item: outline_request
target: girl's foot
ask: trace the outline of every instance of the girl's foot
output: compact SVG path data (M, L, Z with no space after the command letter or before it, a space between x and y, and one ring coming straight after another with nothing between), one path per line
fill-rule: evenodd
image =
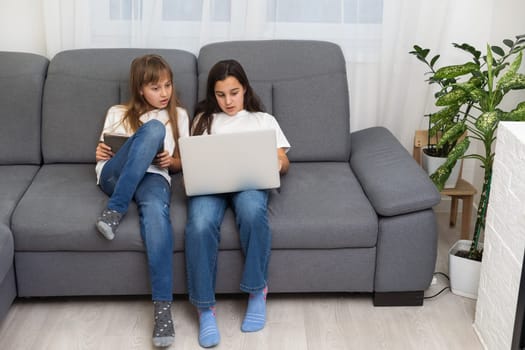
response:
M172 319L171 308L171 302L167 301L154 301L154 326L152 340L153 338L153 344L157 347L167 347L171 345L174 341L175 333Z
M201 347L207 348L215 346L219 344L220 340L220 336L216 322L215 307L210 307L206 308L198 308L199 316L199 322L200 326L199 333L199 343Z
M123 215L117 211L109 209L105 209L97 219L96 226L101 235L108 240L113 240Z
M264 328L266 319L266 298L268 290L267 285L263 290L254 293L250 293L248 305L244 320L241 326L241 330L244 332L253 332L258 331Z

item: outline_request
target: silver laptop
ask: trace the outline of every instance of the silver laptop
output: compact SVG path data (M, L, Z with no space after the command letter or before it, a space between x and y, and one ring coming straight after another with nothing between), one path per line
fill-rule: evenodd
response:
M190 196L234 192L253 189L265 189L276 188L280 186L280 181L275 130L262 130L247 132L226 134L193 136L179 139L183 175L186 194Z

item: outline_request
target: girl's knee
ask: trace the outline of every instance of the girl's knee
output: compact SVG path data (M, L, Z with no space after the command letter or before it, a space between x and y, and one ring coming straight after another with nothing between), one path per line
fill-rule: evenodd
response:
M197 218L193 218L188 221L186 228L186 241L204 241L210 238L214 238L216 234L216 224L210 220L203 217L199 217Z
M152 137L163 140L165 136L166 130L166 129L163 123L157 120L150 120L150 121L146 123L142 126L147 133Z
M159 200L146 200L138 202L138 204L141 211L144 216L153 220L159 220L165 217L169 217L169 213L170 209L169 204Z
M236 213L238 220L250 222L256 220L267 217L267 208L265 203L257 202L249 202L244 205L240 208L237 208Z

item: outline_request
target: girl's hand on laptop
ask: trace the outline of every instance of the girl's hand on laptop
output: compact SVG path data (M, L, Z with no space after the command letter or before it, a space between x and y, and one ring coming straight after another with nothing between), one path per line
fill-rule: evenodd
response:
M278 148L279 171L280 174L284 174L288 171L289 165L289 160L287 156L284 148Z

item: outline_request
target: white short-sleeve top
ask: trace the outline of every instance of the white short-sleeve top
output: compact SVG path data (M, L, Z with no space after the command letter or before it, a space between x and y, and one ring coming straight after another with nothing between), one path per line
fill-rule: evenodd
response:
M264 112L249 112L245 110L241 110L235 115L231 116L221 112L213 114L213 119L211 129L211 134L221 134L271 129L276 131L277 148L284 148L287 152L291 146L274 116ZM207 130L203 133L207 134Z
M103 133L116 133L130 136L134 133L126 127L122 121L127 108L121 104L110 108L107 113L103 129L99 140L103 142ZM144 124L152 120L159 120L165 125L166 129L164 144L164 150L169 151L173 156L176 145L173 135L168 113L165 109L155 109L144 114L140 117L140 121ZM177 107L179 137L185 137L189 136L189 120L187 112L184 108ZM154 165L150 165L146 172L160 174L171 184L171 177L169 174L168 169L159 167ZM98 184L103 167L107 161L99 161L96 165L97 184Z

